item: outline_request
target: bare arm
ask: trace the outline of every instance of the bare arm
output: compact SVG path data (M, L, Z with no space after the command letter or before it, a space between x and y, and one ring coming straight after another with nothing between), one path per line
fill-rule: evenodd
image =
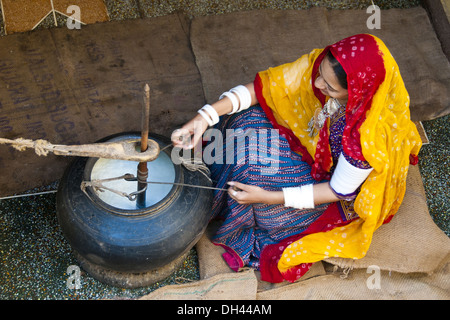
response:
M201 141L201 137L208 127L208 124L204 118L198 113L195 117L188 122L180 129L174 131L171 138L174 146L178 147L191 148ZM210 105L217 111L219 116L221 116L231 112L233 109L232 101L227 96L222 99ZM249 83L244 86L249 90L251 97L251 105L254 105L258 103L255 92L253 83ZM186 136L190 137L193 136L191 142L189 146L184 145L181 138Z
M231 112L232 110L232 104L231 100L227 97L224 97L224 98L212 104L213 108L216 110L219 115L219 116L224 115ZM258 102L254 88L254 84L253 83L249 83L244 86L249 90L251 97L251 105L254 105L258 103Z
M228 190L229 195L239 203L242 204L262 203L269 204L284 204L285 202L283 191L268 191L256 186L248 185L237 182L228 182L232 187ZM314 203L316 206L321 204L335 202L339 200L336 196L327 182L323 183L313 185Z

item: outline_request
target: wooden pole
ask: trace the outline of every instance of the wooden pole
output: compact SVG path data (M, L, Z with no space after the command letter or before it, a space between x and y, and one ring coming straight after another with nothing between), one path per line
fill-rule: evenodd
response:
M149 124L150 104L150 89L148 84L146 84L144 89L145 93L144 102L142 113L141 148L141 152L145 152L148 147ZM137 171L138 185L138 191L142 191L147 187L148 171L147 162L139 162ZM137 208L146 208L146 191L140 192L137 197Z

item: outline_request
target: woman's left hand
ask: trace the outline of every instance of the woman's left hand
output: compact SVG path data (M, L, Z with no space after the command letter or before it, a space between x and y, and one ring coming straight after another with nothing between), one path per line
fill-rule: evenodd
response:
M256 203L271 204L279 204L284 203L284 196L282 191L268 191L256 186L239 183L240 182L231 181L227 183L231 186L228 190L228 194L235 200L240 204L252 204Z

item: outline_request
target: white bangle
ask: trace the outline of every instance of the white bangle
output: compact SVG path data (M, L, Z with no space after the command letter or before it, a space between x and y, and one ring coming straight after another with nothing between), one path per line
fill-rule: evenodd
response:
M284 195L285 205L287 207L292 207L298 209L306 209L315 207L314 202L313 188L313 184L309 184L300 187L284 188L282 190Z
M231 92L227 91L229 92L224 92L219 98L219 100L224 99L222 98L227 97L231 100L233 109L232 110L228 115L229 115L233 114L237 112L239 108L239 101L236 96L236 95Z
M235 93L238 97L240 101L239 109L238 110L239 112L245 110L249 108L251 104L251 95L249 90L245 86L241 85L240 85L236 87L235 87L230 90L230 92Z
M371 172L372 172L373 168L365 169L358 168L349 163L342 152L339 157L338 162L335 169L330 181L330 186L334 192L340 195L347 195L352 193L356 191L360 185L364 182Z
M207 122L209 126L213 126L214 125L211 118L201 109L199 110L198 111L198 112Z
M217 124L219 121L219 116L217 112L210 104L207 104L203 106L201 110L206 111L207 113L210 117L213 123L213 125Z

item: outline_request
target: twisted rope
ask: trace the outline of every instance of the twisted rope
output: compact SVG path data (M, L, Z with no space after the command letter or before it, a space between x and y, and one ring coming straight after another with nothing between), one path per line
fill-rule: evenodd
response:
M47 141L41 139L37 140L33 140L21 138L18 138L14 140L2 138L0 138L0 144L8 144L18 151L23 151L27 148L33 148L38 156L47 156L49 152L51 152L54 145ZM113 178L88 181L83 181L80 186L82 191L87 195L86 188L91 186L95 191L102 192L106 190L127 198L132 201L136 200L136 195L141 192L145 192L146 188L138 192L134 192L130 194L104 186L103 183L109 181L125 179L135 179L134 175L128 174L122 176ZM212 184L212 180L210 177L211 173L208 167L203 162L201 159L186 159L179 156L178 160L183 167L192 172L199 172ZM143 183L152 184L169 184L182 186L208 189L226 191L227 189L180 183L164 182L146 181ZM169 144L159 151L161 152L173 146L173 144Z
M133 174L129 174L129 173L124 175L113 178L102 179L98 179L90 181L83 181L81 184L81 188L84 193L90 198L86 190L86 187L91 187L95 190L101 192L105 190L115 193L121 196L126 197L131 201L135 201L139 193L145 192L147 188L129 194L121 191L112 189L104 186L102 183L116 180L137 181L137 178ZM192 172L199 172L202 174L212 183L212 179L210 177L210 171L208 167L204 164L202 160L193 158L194 159L185 159L179 156L178 160L183 167ZM150 184L164 184L180 186L223 191L227 191L227 189L211 187L206 186L182 183L170 182L142 181L143 183ZM170 144L160 149L160 153L161 152L173 146L174 145Z
M9 144L15 149L21 152L23 151L27 148L33 148L38 156L47 156L53 146L54 145L49 142L41 139L33 141L33 140L21 138L16 138L18 139L13 140L2 138L0 138L0 144Z

